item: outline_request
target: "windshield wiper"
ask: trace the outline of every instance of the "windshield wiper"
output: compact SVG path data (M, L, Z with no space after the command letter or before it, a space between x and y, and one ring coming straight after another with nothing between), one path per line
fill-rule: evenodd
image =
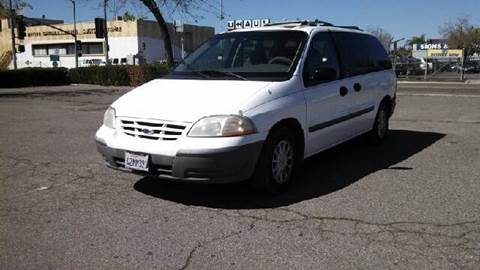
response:
M194 70L200 74L205 74L203 75L209 74L213 74L226 75L228 76L237 78L243 80L248 81L248 79L238 74L231 72L227 71L215 70Z
M186 66L188 71L192 72L193 74L198 75L204 78L209 79L212 77L210 76L209 76L202 71L196 70L189 64L184 62L182 64Z

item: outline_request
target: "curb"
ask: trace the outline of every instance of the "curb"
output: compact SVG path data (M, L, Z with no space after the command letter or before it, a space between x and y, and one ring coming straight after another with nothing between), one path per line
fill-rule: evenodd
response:
M90 93L94 92L101 93L109 93L119 91L128 91L134 88L130 86L103 86L97 85L75 84L71 85L59 86L42 86L36 87L14 88L0 88L0 96L18 96L41 95L69 94L72 93Z
M442 85L473 85L480 84L480 80L478 80L474 79L476 80L467 80L464 82L449 82L425 81L409 81L397 80L397 83L400 84L415 84Z

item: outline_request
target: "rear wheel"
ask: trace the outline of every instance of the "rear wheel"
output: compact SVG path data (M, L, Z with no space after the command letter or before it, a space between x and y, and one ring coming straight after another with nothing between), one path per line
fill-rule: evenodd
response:
M286 190L291 184L295 175L300 159L300 154L298 151L297 142L293 133L287 127L280 127L272 132L268 137L263 148L261 155L256 167L254 175L252 179L252 184L254 188L273 194Z
M382 102L378 110L375 120L373 128L369 133L369 139L372 144L377 145L381 144L384 142L388 135L389 129L389 111L388 107L385 102Z

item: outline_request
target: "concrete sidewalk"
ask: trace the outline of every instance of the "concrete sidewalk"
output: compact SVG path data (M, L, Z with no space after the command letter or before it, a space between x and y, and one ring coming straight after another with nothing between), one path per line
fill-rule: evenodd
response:
M131 86L106 86L82 84L71 84L73 85L57 86L25 87L23 88L0 88L0 97L4 96L19 96L42 95L68 94L69 93L84 93L101 92L106 93L125 92L135 88ZM480 92L480 84L455 82L441 82L407 81L398 81L398 86L399 90L412 89L410 90L419 89L431 89L429 90L438 89L443 89L456 92L456 91L465 90L477 92Z
M413 81L398 80L398 84L422 84L441 85L468 85L473 84L471 85L476 85L480 84L480 80L467 80L464 82L456 82L430 81Z
M0 88L0 96L12 96L33 95L40 94L38 95L51 94L58 94L78 92L108 92L125 91L129 91L135 87L129 86L102 86L98 85L78 84L71 84L73 85L55 86L44 86L34 87L12 88Z

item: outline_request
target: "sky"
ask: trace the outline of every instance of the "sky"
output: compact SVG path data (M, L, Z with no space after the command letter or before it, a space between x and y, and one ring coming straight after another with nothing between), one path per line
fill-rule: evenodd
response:
M332 1L323 0L224 0L224 8L226 17L223 22L218 18L219 12L220 0L211 0L216 8L208 8L210 11L201 10L197 11L197 23L193 18L174 13L167 15L169 21L176 19L182 19L186 22L214 26L217 32L223 32L226 28L227 21L238 19L254 19L269 18L274 21L302 19L317 19L330 22L337 25L355 25L364 29L380 27L393 35L395 39L406 38L426 34L428 38L440 38L439 28L446 22L460 16L469 16L473 24L480 25L480 0L340 0ZM67 22L73 21L71 0L26 0L32 5L33 9L24 11L24 15L39 17L45 14L47 18L61 19ZM77 21L88 21L103 15L103 11L100 5L101 0L77 0ZM126 5L123 10L117 11L117 15L121 15L126 10L135 15L152 18L148 11L141 5L139 0L130 0L130 4ZM109 0L111 7L116 3L117 8L119 0ZM114 16L111 10L108 16Z

